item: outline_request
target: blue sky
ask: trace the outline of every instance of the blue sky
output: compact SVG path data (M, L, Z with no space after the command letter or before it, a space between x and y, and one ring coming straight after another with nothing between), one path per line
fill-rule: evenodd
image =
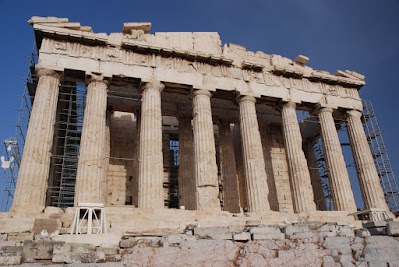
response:
M372 0L331 1L309 0L298 1L244 0L158 1L104 1L100 0L77 1L73 0L63 1L38 0L34 1L0 0L0 28L1 32L0 51L1 55L0 76L0 140L14 135L20 100L28 65L27 58L33 47L33 31L26 21L32 16L47 16L68 17L70 21L92 26L95 32L121 32L123 22L146 21L152 22L152 31L215 31L220 33L223 43L236 43L245 46L248 50L279 54L292 59L299 54L304 54L310 58L309 66L334 73L338 69L354 70L365 75L367 85L360 90L362 98L372 99L396 176L399 176L399 121L396 110L399 98L399 87L398 83L399 71L399 0L376 1Z

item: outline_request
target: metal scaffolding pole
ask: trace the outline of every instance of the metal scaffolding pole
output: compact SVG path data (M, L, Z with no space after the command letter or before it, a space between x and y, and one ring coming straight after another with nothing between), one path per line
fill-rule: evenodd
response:
M311 166L319 171L320 177L320 182L323 189L324 197L324 199L320 199L316 201L325 201L327 210L329 210L330 211L334 209L332 200L330 187L328 179L328 170L326 165L322 142L321 138L318 138L317 142L315 142L313 146L315 153L317 165L316 167Z
M17 123L15 126L15 133L13 137L3 140L4 149L1 153L1 164L4 171L1 176L0 184L1 190L1 201L0 212L6 212L11 208L21 160L21 158L25 141L25 136L30 116L32 101L31 90L31 85L36 83L36 79L33 71L38 56L32 52L28 59L30 67L29 68L28 74L25 80L25 85L21 99L20 105L18 111L18 118Z
M363 100L363 115L362 119L364 128L366 135L374 160L380 180L381 185L383 189L386 201L390 210L393 212L399 212L399 191L397 183L392 168L385 145L373 106L370 100Z

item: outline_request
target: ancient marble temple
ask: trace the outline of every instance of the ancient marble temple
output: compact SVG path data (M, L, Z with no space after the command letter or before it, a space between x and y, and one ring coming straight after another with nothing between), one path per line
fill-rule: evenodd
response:
M357 209L336 126L335 120L345 121L347 126L365 209L388 210L373 160L361 122L362 103L358 91L365 84L363 75L352 71L338 71L334 74L307 66L308 58L301 55L292 60L281 56L249 51L237 44L223 44L216 32L151 32L151 23L124 23L122 33L94 33L90 27L70 22L66 19L51 17L34 17L28 22L33 26L39 55L35 71L37 79L33 105L12 210L16 212L40 212L47 206L53 206L51 189L57 186L52 161L59 133L55 130L62 84L85 83L86 96L82 131L79 137L79 151L72 206L82 203L100 203L107 207L127 207L139 210L164 210L169 209L242 214L313 214L327 209L319 173L309 166L316 160L313 145L317 137L322 139L333 209L341 214L353 214ZM316 119L309 123L298 123L297 110L308 112Z

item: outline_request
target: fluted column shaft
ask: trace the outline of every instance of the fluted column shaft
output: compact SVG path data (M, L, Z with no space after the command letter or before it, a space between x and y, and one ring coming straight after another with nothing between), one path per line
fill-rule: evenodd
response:
M282 125L287 158L289 169L292 195L294 204L294 211L299 212L312 211L316 210L315 204L313 201L313 194L309 172L306 159L302 147L302 138L296 114L296 107L295 103L289 102L282 106Z
M195 90L193 100L193 128L194 140L195 162L196 195L197 210L220 210L220 202L218 197L219 193L218 175L217 173L216 156L214 136L210 98L212 94L206 90Z
M383 192L375 165L368 142L367 141L363 126L361 120L362 112L355 110L347 112L347 127L354 158L362 194L365 206L366 209L373 208L388 210L387 204L386 204Z
M332 113L333 113L333 108L321 108L318 115L321 128L321 134L328 173L330 188L335 210L340 211L345 211L354 212L357 210L353 193L352 191L348 173L344 159L337 131L335 125Z
M141 114L140 137L139 156L138 207L140 208L156 208L160 209L164 208L163 174L162 134L161 91L165 88L162 83L153 81L155 82L145 83L142 87L142 101Z
M193 134L191 122L191 116L179 116L179 131L178 135L179 139L179 167L178 171L179 191L179 206L185 206L185 209L194 210L196 207L196 200L195 193L196 189L195 174L193 166L194 166L194 155L193 138Z
M314 201L318 210L325 211L327 210L326 202L324 197L324 193L322 185L321 180L320 174L318 169L315 169L318 167L314 149L313 147L314 143L315 142L309 141L304 144L304 151L306 158L308 162L309 170L311 178L311 184L313 189L314 197Z
M78 164L77 177L75 193L75 206L81 203L106 203L105 195L106 187L105 189L106 169L105 159L106 153L106 116L107 98L108 82L99 76L92 76L87 87L86 105L85 109L82 133L80 145L80 152Z
M230 123L225 121L220 121L219 126L219 134L221 149L221 168L223 188L224 204L224 210L234 213L240 213L240 208L239 189L234 150L233 138L231 130Z
M60 75L54 71L43 69L37 69L37 75L39 78L26 136L23 156L19 171L18 180L14 196L13 207L13 211L30 212L40 211L45 205L46 190L47 192L51 153L51 149L53 144L54 128L59 91L60 79Z
M268 198L269 191L268 188L261 140L258 123L255 105L256 99L251 96L244 96L239 98L240 122L242 142L243 158L246 182L248 211L250 212L261 211L266 211L270 210Z

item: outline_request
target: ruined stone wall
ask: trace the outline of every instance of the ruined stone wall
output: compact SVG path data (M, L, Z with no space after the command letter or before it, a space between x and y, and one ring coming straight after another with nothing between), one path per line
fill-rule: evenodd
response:
M113 205L123 205L132 203L133 193L133 160L127 160L133 158L134 152L136 148L135 144L136 132L135 118L133 113L119 112L115 112L110 117L110 133L111 139L110 147L111 147L108 171L108 204ZM112 159L115 158L124 158L124 160L120 159Z
M287 161L286 156L281 125L269 125L269 138L268 138L270 149L270 155L271 163L273 171L273 175L275 183L278 203L278 210L281 212L293 212L293 205L291 192L289 179L289 175Z
M328 223L324 224L313 222L290 224L284 226L270 225L248 226L244 228L230 227L187 227L184 231L176 232L176 230L147 232L143 235L138 233L129 233L125 235L92 235L89 239L82 236L69 235L65 237L77 237L74 242L61 241L60 236L44 237L40 234L26 233L8 233L0 235L0 265L11 265L40 263L75 264L72 266L88 266L80 263L92 263L96 266L246 266L321 266L325 267L346 266L398 266L399 262L399 223L392 221L363 224L364 228L355 230L349 225Z

